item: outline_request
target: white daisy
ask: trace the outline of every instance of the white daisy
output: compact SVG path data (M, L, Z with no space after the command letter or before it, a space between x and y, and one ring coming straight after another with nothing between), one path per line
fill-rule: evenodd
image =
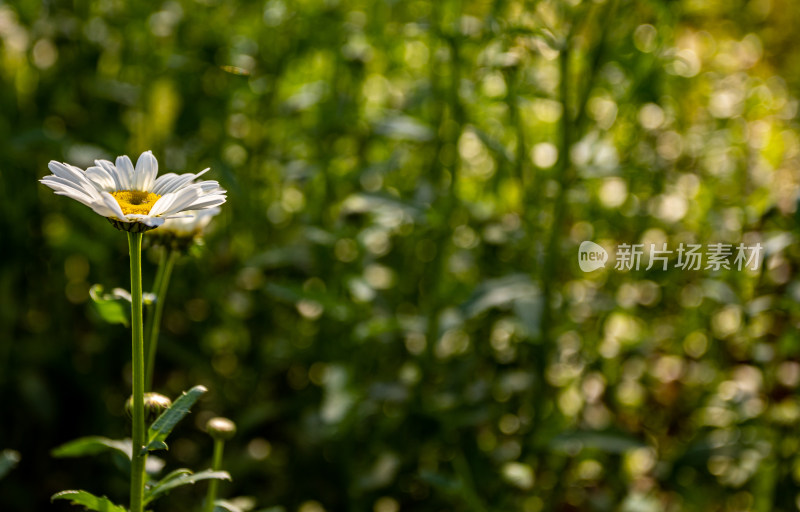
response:
M151 151L145 151L139 158L135 167L127 156L118 157L115 163L105 160L95 160L96 165L83 170L69 164L51 161L47 167L54 173L40 180L43 184L55 190L56 194L68 196L82 203L109 220L118 229L134 232L142 232L163 225L167 219L184 215L187 211L205 210L223 204L226 200L226 191L219 187L218 181L208 180L194 181L210 169L194 174L190 173L182 174L168 173L157 177L158 163Z
M202 210L187 212L184 216L169 218L155 233L162 235L171 235L180 238L193 238L202 235L204 231L209 224L213 217L220 213L220 208L215 207Z

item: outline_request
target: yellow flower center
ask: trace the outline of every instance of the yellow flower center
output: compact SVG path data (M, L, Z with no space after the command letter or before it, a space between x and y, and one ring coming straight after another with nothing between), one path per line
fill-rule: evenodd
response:
M112 192L111 195L115 198L124 214L134 214L147 215L155 203L161 196L153 193L133 190L129 191L120 191Z

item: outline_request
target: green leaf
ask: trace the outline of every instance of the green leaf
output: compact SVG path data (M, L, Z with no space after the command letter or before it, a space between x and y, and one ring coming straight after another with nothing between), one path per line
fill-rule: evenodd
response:
M576 449L586 448L595 449L603 452L620 454L632 449L648 446L637 438L622 432L610 431L571 431L562 433L553 438L550 444L553 450L560 451L570 452Z
M431 127L419 120L409 116L394 116L383 120L377 123L374 128L376 133L387 137L391 139L424 142L431 140L435 134Z
M473 318L492 308L513 305L514 301L527 300L537 301L540 293L537 285L526 274L513 274L501 278L486 280L476 288L469 299L459 307L467 318Z
M19 452L12 450L8 449L0 452L0 479L2 479L10 470L14 468L19 461L20 460L20 456Z
M96 284L90 288L90 296L97 312L99 313L102 319L111 324L121 324L128 328L130 321L130 303L119 293L104 294L102 285Z
M94 455L108 451L116 452L123 455L129 466L132 453L132 443L131 439L115 440L99 436L87 436L66 443L52 450L51 455L58 458L89 456ZM148 474L155 474L159 473L165 464L164 460L157 457L151 456L146 463L146 470Z
M193 404L208 390L203 386L195 386L180 397L176 399L172 406L159 416L152 424L148 432L148 437L146 446L142 448L142 453L152 450L167 449L165 441L168 436L177 423L187 415Z
M99 436L87 436L70 441L52 450L51 455L58 458L71 457L77 457L95 455L107 451L116 451L124 454L129 461L131 457L131 444L130 440L114 440Z
M98 497L86 491L80 490L68 490L57 493L51 497L51 501L60 499L67 500L76 505L81 505L91 510L98 512L127 512L125 508L112 502L107 497Z
M215 506L212 512L243 512L242 509L229 502L222 500L217 500L214 504Z
M194 484L200 481L212 479L231 480L230 475L224 471L205 470L197 473L193 473L187 469L179 469L172 472L145 492L144 503L147 504L160 495L175 488L185 485Z
M245 496L241 496L235 498L215 500L214 504L215 506L213 510L215 512L248 512L254 509L256 505L256 501L253 497Z

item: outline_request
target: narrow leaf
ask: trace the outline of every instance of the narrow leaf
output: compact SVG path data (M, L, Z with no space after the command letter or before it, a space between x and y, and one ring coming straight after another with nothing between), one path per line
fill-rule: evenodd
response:
M194 484L200 481L212 479L228 480L232 479L226 471L219 471L207 470L193 474L189 469L180 469L173 472L151 488L145 492L145 505L160 495L175 488L185 485Z
M524 299L534 301L538 300L540 293L538 286L525 274L513 274L500 278L487 280L476 287L471 296L460 308L467 318L473 318L492 308L505 306Z
M146 497L150 491L157 486L162 485L166 483L171 480L187 474L192 474L191 470L185 468L181 468L173 471L168 474L159 481L153 481L149 482L148 487L145 492Z
M245 512L241 508L228 501L218 500L214 502L214 506L213 512Z
M248 496L239 496L239 497L227 499L219 499L214 502L215 506L213 510L215 512L247 512L251 511L255 508L256 504L255 498ZM275 509L271 512L277 512Z
M144 504L146 504L155 498L158 494L154 494L158 488L165 485L171 481L182 476L191 475L192 471L185 468L181 468L171 472L159 481L150 481L145 489L144 498Z
M86 491L80 490L67 490L57 493L51 497L51 501L60 499L67 500L76 505L80 505L97 512L127 512L125 508L112 502L107 497L98 497Z
M50 455L59 458L89 456L94 455L108 451L122 454L127 464L126 469L129 467L132 451L132 442L130 439L114 440L99 436L88 436L68 442L52 450ZM154 456L150 456L146 462L146 470L148 474L154 475L159 473L163 468L165 464L164 460Z
M549 444L552 449L556 451L570 451L574 446L591 448L604 452L621 454L629 450L646 446L646 444L639 439L626 433L608 430L609 431L568 431L555 436Z
M69 457L75 457L95 455L107 451L116 451L124 454L129 461L131 457L131 444L130 440L114 440L99 436L89 436L70 441L52 450L51 455L58 458Z
M152 450L162 449L166 449L165 441L168 436L177 423L187 415L193 404L208 390L203 386L195 386L180 397L176 399L172 406L163 413L154 421L149 430L148 435L148 440L146 446L142 448L142 453Z

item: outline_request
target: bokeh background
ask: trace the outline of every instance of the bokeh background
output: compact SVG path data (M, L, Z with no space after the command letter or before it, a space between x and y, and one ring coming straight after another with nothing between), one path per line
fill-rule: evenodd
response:
M209 166L230 195L204 243L182 258L174 270L161 337L155 389L172 397L198 383L212 390L179 428L166 458L170 468L208 466L212 444L200 428L211 415L227 415L240 426L225 462L235 481L220 485L224 496L251 495L258 507L278 511L758 511L797 510L800 503L800 365L797 197L800 144L797 119L800 77L799 10L792 0L496 0L175 0L164 2L18 0L0 3L0 447L19 451L21 462L0 481L1 510L69 510L67 503L48 504L52 492L79 487L124 503L128 481L109 455L88 459L53 459L50 449L79 435L127 436L122 406L129 393L130 332L103 321L88 296L91 285L128 288L127 239L91 210L38 184L52 159L87 167L92 160L153 149L162 170L194 172ZM762 243L768 250L761 271L579 271L576 250L583 239L603 243ZM155 510L196 511L206 484L173 492ZM151 247L145 260L145 289L152 282L158 251Z

